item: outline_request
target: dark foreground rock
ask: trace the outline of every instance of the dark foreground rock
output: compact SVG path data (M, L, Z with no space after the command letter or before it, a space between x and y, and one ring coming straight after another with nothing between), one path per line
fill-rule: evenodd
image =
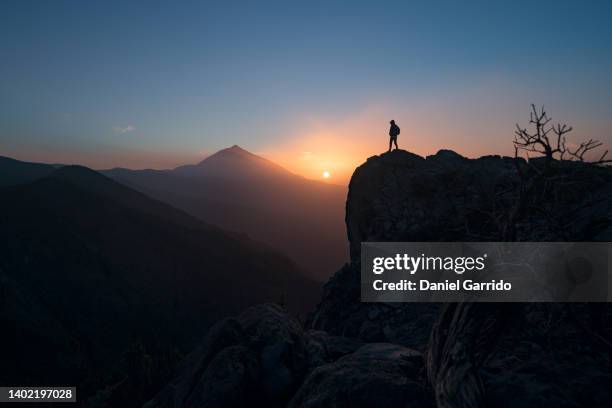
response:
M525 174L541 169L542 164L538 159L529 163L509 157L487 156L476 159L468 159L446 149L426 158L401 150L396 150L369 159L355 170L350 183L346 209L346 223L352 261L336 273L324 287L322 299L310 321L313 328L335 334L356 337L366 341L391 342L422 350L428 342L431 327L438 313L438 304L373 304L360 302L360 243L367 241L448 241L612 241L612 169L567 162L554 162L549 177L543 177L525 211L517 221L513 235L505 234L503 222L518 199L521 179L517 170L517 163Z
M308 369L308 358L304 333L300 324L277 305L265 304L250 308L236 318L225 319L212 327L204 340L185 360L175 380L163 389L159 395L145 406L150 408L157 407L225 407L248 406L283 406L301 383Z
M431 400L427 398L427 393L419 376L423 369L423 359L421 353L401 346L385 343L372 343L362 347L353 353L317 368L307 377L302 386L288 406L293 408L356 407L424 407L431 406Z
M402 346L385 343L364 343L356 339L331 335L321 331L304 331L299 323L276 305L266 304L250 308L236 318L225 319L211 328L202 343L185 359L174 381L166 386L155 399L146 404L145 408L170 407L303 407L366 407L378 403L385 403L391 406L420 407L430 405L425 388L423 358L420 352Z
M276 305L263 305L251 308L235 319L228 319L213 327L200 346L186 359L176 378L146 407L371 407L484 406L507 407L610 407L612 315L607 304L591 305L532 304L484 305L463 310L460 305L360 303L360 243L364 241L612 241L612 169L581 164L556 162L531 186L537 194L524 207L538 210L512 213L522 185L518 171L542 173L541 163L491 156L470 160L448 150L425 158L401 150L371 158L356 170L350 182L346 219L352 261L340 269L325 285L321 301L304 327ZM498 319L495 330L484 335L469 324L471 319ZM450 329L439 316L450 314L470 316Z

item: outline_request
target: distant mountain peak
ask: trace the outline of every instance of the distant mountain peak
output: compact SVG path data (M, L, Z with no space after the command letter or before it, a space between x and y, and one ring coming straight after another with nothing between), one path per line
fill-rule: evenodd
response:
M226 158L260 159L264 159L250 152L236 144L232 146L218 151L210 156L207 157L200 162L199 165L203 164L211 159Z
M236 144L232 146L221 150L216 153L217 154L221 153L222 154L244 154L253 156L257 156Z
M235 144L230 147L222 149L204 159L195 165L189 165L177 167L174 171L184 175L202 175L217 178L240 178L251 179L255 177L278 178L290 178L299 177L281 166L265 158L250 152Z

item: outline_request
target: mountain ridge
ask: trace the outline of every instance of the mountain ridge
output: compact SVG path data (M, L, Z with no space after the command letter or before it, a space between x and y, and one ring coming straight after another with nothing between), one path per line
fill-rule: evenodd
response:
M98 171L102 174L121 184L198 218L208 224L239 234L246 234L256 240L285 253L313 278L322 281L348 259L348 251L344 236L345 227L343 222L346 191L345 187L304 178L294 174L272 162L235 145L205 158L198 164L184 166L169 170L157 170L153 169L135 170L120 168ZM0 187L34 180L58 170L55 166L9 160L0 161Z
M0 186L13 185L28 182L47 175L54 171L57 167L51 164L27 162L4 156L0 156Z
M235 145L219 151L194 165L180 166L173 170L159 171L148 170L138 171L119 169L107 170L105 174L124 184L128 185L194 215L207 222L229 230L245 233L257 240L278 248L289 256L318 280L324 280L340 265L347 260L347 248L344 239L344 225L345 187L308 179L292 173L283 167Z

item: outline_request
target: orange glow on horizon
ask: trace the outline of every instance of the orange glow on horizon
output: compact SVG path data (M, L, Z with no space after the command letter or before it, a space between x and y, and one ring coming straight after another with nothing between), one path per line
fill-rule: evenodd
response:
M400 97L396 95L375 95L349 112L344 105L324 111L315 107L314 113L290 111L283 116L279 115L262 129L249 126L237 140L217 139L211 134L186 144L176 145L170 136L164 144L149 145L145 134L124 145L119 141L96 141L91 145L78 144L8 145L0 143L0 154L21 160L47 163L80 164L96 169L107 169L112 167L169 169L186 164L195 164L216 151L237 144L249 151L270 160L303 177L334 184L346 185L356 168L369 158L387 152L389 141L388 132L390 119L394 119L401 129L398 141L399 148L423 156L434 154L441 149L449 149L467 157L496 154L513 156L514 152L512 145L515 123L525 124L529 114L529 88L502 76L493 75L492 77ZM604 120L596 120L582 113L573 113L571 105L550 108L554 119L572 125L575 130L568 139L568 145L592 137L599 139L608 147L612 145L612 138L607 131L609 124ZM324 177L323 172L329 172L329 177Z
M389 139L388 132L389 122L387 109L369 109L344 120L320 120L306 119L296 128L303 129L302 132L284 140L282 144L273 146L263 151L262 156L279 164L292 172L309 179L322 180L335 184L347 185L356 168L372 156L381 154L387 151ZM414 137L419 130L411 129L409 119L402 120L401 115L394 114L396 121L402 129L398 142L400 148L419 154L429 154L437 150L429 137ZM328 178L323 174L329 172Z

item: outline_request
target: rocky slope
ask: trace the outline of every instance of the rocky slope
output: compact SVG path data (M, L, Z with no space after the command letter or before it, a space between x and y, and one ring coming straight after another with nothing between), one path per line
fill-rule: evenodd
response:
M321 301L304 328L277 306L267 305L250 309L238 318L226 320L210 331L200 348L193 352L176 378L147 407L224 407L249 406L333 407L520 406L610 406L612 399L607 386L611 380L610 329L612 325L608 305L559 305L555 304L479 305L461 309L462 305L366 304L360 302L359 273L360 243L364 241L594 240L609 241L612 234L612 169L572 163L555 163L546 169L538 159L529 163L495 156L471 160L447 150L425 159L405 151L396 151L371 158L356 170L351 180L345 215L352 259L326 283ZM458 311L464 312L472 319L485 319L499 330L468 331L462 326ZM455 351L468 353L450 361Z

